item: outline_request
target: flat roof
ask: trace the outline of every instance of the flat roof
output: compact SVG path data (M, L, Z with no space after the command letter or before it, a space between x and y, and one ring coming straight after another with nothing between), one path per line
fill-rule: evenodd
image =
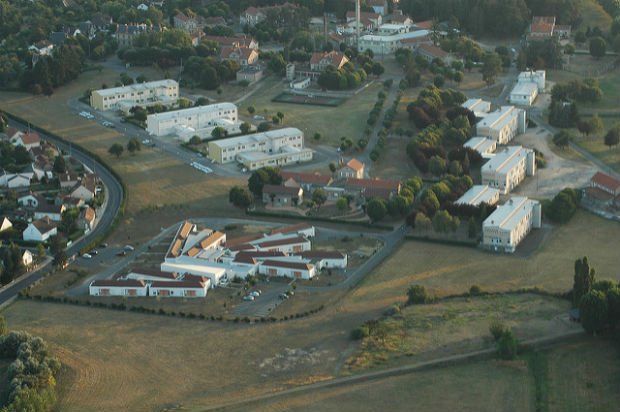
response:
M508 146L497 152L495 156L483 165L483 170L491 170L497 173L505 174L510 170L522 159L527 156L531 149L527 149L520 146Z
M478 126L487 127L497 130L500 130L513 119L519 116L521 110L513 106L503 106L498 110L491 113L483 118L478 124Z
M482 203L490 204L492 199L500 194L498 189L491 188L487 185L475 185L472 187L455 202L457 204L466 204L474 206L478 206Z
M509 201L498 207L483 223L483 227L497 227L502 230L511 231L522 221L523 217L531 211L539 202L530 199L526 197L512 197Z
M511 95L523 95L530 96L539 89L536 83L528 81L519 81L514 87L511 92Z
M142 83L138 83L126 86L103 89L94 91L102 96L108 96L113 95L124 92L131 91L138 91L149 90L153 88L164 87L169 87L173 86L178 88L178 84L176 81L169 79L162 80Z
M274 139L298 135L303 136L303 132L299 129L290 127L278 129L260 133L256 133L242 136L208 142L214 144L222 148L225 148L242 144L265 142Z
M478 111L488 112L488 110L477 110L480 106L484 105L488 105L489 109L491 104L490 102L483 100L479 98L473 98L466 100L461 106L472 111L473 112L480 112Z
M492 139L485 137L473 137L467 141L463 146L477 151L480 153L486 153L490 151L496 145L496 141Z
M210 105L200 106L184 109L172 111L153 114L148 115L147 119L151 118L158 120L164 120L183 117L194 115L197 115L205 113L216 112L222 110L237 110L237 106L232 103L225 102Z
M430 30L418 30L414 31L405 33L400 33L392 35L365 35L360 37L360 41L388 42L400 41L405 40L423 37L430 34Z

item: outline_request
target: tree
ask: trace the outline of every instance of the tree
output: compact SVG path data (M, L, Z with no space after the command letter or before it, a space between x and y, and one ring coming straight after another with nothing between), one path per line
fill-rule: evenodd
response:
M322 205L326 202L327 198L327 194L324 189L320 188L318 188L313 191L312 196L312 201L317 205L317 209L320 209L321 205Z
M604 138L604 144L608 146L611 151L612 146L617 146L620 142L620 126L616 126L608 131Z
M329 165L329 169L331 173L334 173L337 169L336 164L334 162L330 162Z
M577 259L574 264L574 271L573 298L573 302L575 306L579 305L582 297L590 292L595 278L595 270L590 267L587 257L583 257L582 259Z
M53 171L58 174L64 173L66 170L66 164L64 158L61 153L55 158L53 166Z
M471 217L468 222L468 237L471 239L475 239L479 232L479 225L475 218Z
M251 130L251 126L249 123L245 122L243 122L240 126L240 130L242 134L247 134Z
M251 193L246 189L238 186L234 186L229 192L229 202L235 206L242 209L247 209L253 202L253 198Z
M426 290L424 286L420 285L411 285L407 291L407 304L424 304L429 303L433 300Z
M267 122L263 122L259 124L257 130L259 132L265 132L271 129L271 125Z
M272 123L275 124L279 124L280 122L280 118L277 116L273 116L272 119Z
M256 110L254 106L250 105L251 106L248 106L247 110L250 115L253 115L254 114Z
M343 212L349 209L349 203L346 197L339 197L337 201L336 200L336 205L339 211Z
M605 40L601 37L594 37L590 39L589 47L590 55L596 59L599 59L605 56L606 52L607 45Z
M518 353L518 341L514 336L511 331L505 331L496 343L498 355L500 359L507 360L511 360L515 359Z
M279 185L282 181L282 177L279 169L271 167L263 167L253 172L248 181L248 189L257 197L262 197L262 192L264 184L268 184Z
M279 119L279 123L283 124L284 113L279 111L276 114L277 118Z
M4 316L0 316L0 336L3 336L7 334L8 332L8 325Z
M128 141L127 145L127 149L132 155L136 154L134 153L141 150L141 142L136 138L132 138Z
M46 256L46 251L45 246L41 243L40 242L37 246L37 254L39 258L42 258Z
M444 233L453 232L457 230L460 223L459 219L456 217L452 217L449 212L445 210L441 210L436 213L432 220L432 225L434 230L439 233Z
M213 129L211 133L212 138L216 139L220 139L226 137L228 133L227 133L226 129L223 128L218 126Z
M316 142L317 141L321 139L321 134L317 132L315 132L313 136L313 138Z
M453 81L459 84L464 80L464 73L461 71L455 71L453 77Z
M118 143L113 143L108 150L108 153L117 157L117 158L121 156L124 150L124 149L122 145Z
M372 222L377 222L384 218L387 212L387 208L384 200L377 198L373 198L366 204L366 212Z
M604 129L604 124L602 120L598 114L594 114L588 121L589 127L589 133L595 135L600 134Z
M433 82L434 85L439 88L443 87L443 86L445 83L445 78L443 75L439 74L434 77Z
M427 231L431 229L432 225L430 218L427 217L424 213L420 212L419 211L416 215L414 223L415 223L415 227L420 230L425 230Z
M200 137L196 135L195 135L191 137L188 143L191 145L198 145L202 143L202 141Z
M484 58L482 70L483 80L489 85L494 84L497 76L501 73L502 69L502 61L497 53L487 53Z
M66 266L67 262L67 256L64 250L60 250L56 252L54 256L53 263L56 267L63 268Z
M570 135L567 131L563 130L561 130L561 131L555 134L553 138L553 143L557 146L561 148L565 148L568 147L570 140Z
M595 334L604 330L607 324L608 318L608 305L607 298L604 292L593 290L582 296L579 302L579 306L581 322L584 329L589 333Z

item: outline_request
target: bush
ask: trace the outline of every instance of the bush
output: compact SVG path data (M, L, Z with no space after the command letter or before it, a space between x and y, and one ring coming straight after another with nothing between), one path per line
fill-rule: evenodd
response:
M407 293L408 300L407 301L408 304L423 304L430 303L434 300L432 296L428 294L424 286L420 285L411 285L408 290Z
M510 330L502 323L498 321L494 322L490 325L489 330L491 334L496 342L505 334L510 332Z
M469 293L470 295L475 296L481 295L483 293L482 288L478 285L472 285L470 288Z
M369 336L369 329L367 325L363 325L353 329L350 334L350 338L353 340L360 340L364 338Z
M500 338L497 342L497 349L498 355L501 359L506 360L511 360L515 359L518 353L518 342L517 340L510 331L506 331Z

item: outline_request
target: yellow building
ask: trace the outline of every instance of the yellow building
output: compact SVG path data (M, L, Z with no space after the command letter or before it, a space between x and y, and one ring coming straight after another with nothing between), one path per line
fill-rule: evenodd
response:
M127 86L96 90L91 93L90 104L93 108L104 111L111 110L121 110L128 112L131 107L136 106L148 107L158 103L165 104L171 104L175 103L179 97L179 86L177 82L169 79L164 80L135 84Z

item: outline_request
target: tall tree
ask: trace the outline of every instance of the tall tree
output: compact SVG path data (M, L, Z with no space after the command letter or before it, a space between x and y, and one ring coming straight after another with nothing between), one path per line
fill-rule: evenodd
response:
M318 188L313 191L312 196L312 201L316 204L318 209L326 202L327 198L327 194L324 189L320 188Z
M595 276L595 270L590 267L587 257L583 257L582 259L577 259L574 264L574 273L573 296L573 302L575 306L578 306L582 297L590 291L594 282Z
M121 156L124 150L123 146L122 145L118 143L113 143L108 150L109 153L117 157L117 158Z
M608 131L604 138L604 141L605 145L609 146L610 151L612 147L613 146L617 146L620 142L620 126L616 126Z
M580 316L582 325L585 330L590 333L595 334L604 330L607 324L608 318L608 305L607 298L604 292L593 290L583 296L579 302Z
M501 73L502 69L502 61L497 53L487 53L484 58L483 66L482 71L483 80L489 85L494 84L497 76Z
M605 39L597 36L590 39L589 48L590 53L593 58L599 59L605 56L606 52L607 45Z

